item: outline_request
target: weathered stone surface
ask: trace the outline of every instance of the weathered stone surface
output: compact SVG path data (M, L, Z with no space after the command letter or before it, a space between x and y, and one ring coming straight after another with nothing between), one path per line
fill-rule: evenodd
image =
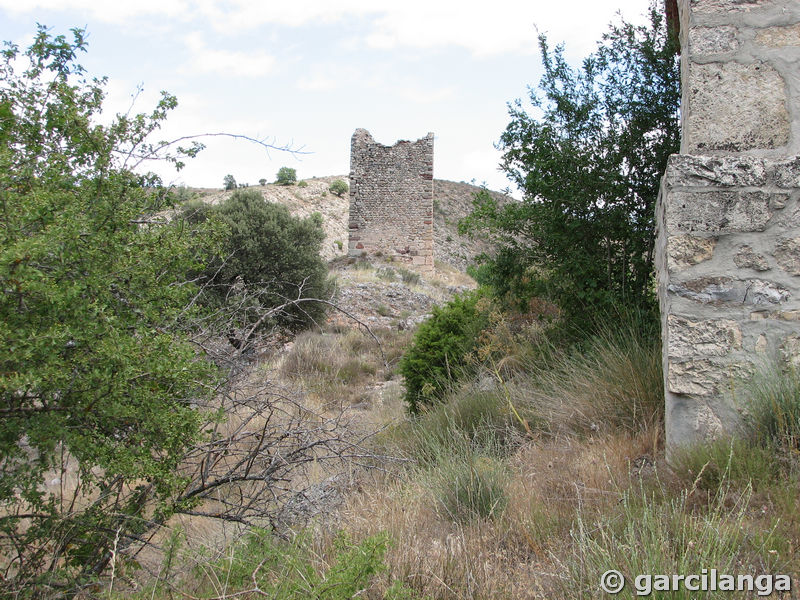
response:
M779 27L771 27L763 29L757 32L755 39L755 43L774 48L780 48L788 46L800 46L800 23L795 25Z
M762 305L779 304L786 301L790 295L788 289L773 283L756 279L738 280L727 277L706 277L684 282L675 282L668 285L668 291L682 297L704 304L719 304L732 303L746 305Z
M352 256L380 253L391 258L414 265L424 270L433 270L433 133L415 142L401 141L390 147L375 142L367 130L358 128L352 136L351 149L349 252Z
M720 384L725 378L723 365L718 362L707 359L696 360L678 361L669 360L669 369L667 381L668 385L668 391L672 393L699 396L707 396L715 394L718 390Z
M786 364L796 369L800 367L800 336L795 334L784 337L780 348L782 357Z
M772 163L768 166L768 177L776 186L787 188L795 188L800 187L800 157L795 157L791 159Z
M714 185L735 187L758 186L764 185L767 181L768 172L764 159L748 156L704 156L680 154L669 157L664 182L670 187L706 185ZM796 177L800 177L800 163L790 171Z
M701 441L720 433L735 434L746 407L738 405L730 390L751 375L757 363L774 354L800 369L800 109L800 3L796 0L678 0L681 44L682 104L682 155L669 157L658 205L658 279L664 344L667 456L683 444Z
M723 53L735 51L739 45L736 35L737 31L735 27L731 26L722 26L718 27L695 27L691 28L688 35L690 51L694 54L707 55Z
M691 0L691 11L701 13L715 13L721 11L733 11L750 10L774 3L772 0Z
M796 321L800 320L800 310L775 310L771 311L767 310L762 310L758 311L750 312L750 321L756 321L768 319L774 319L786 321Z
M742 245L734 256L734 262L736 266L743 269L747 268L762 271L766 271L770 269L767 259L762 255L757 253L748 245Z
M763 231L772 216L770 205L770 194L762 192L744 192L722 191L698 192L676 192L670 194L666 207L666 225L671 232L697 232L722 233Z
M711 237L707 238L688 235L677 235L669 239L667 249L668 266L671 271L679 271L710 259L713 255L714 249L716 245L716 238Z
M779 73L772 67L762 62L745 65L734 62L716 62L705 64L691 64L690 71L684 135L689 153L702 153L706 151L735 151L777 148L788 143L790 134L789 115L786 108L785 82Z
M666 404L666 427L670 434L670 442L676 446L698 442L716 437L725 430L726 423L717 415L709 404L705 401L683 396L672 396L668 394Z
M767 339L765 334L760 334L754 345L754 351L762 354L766 352L767 346Z
M735 350L741 349L742 343L742 335L740 327L736 321L728 319L694 320L674 315L668 315L669 337L669 357L682 358L699 356L724 356Z
M785 238L778 241L775 250L774 255L779 266L787 272L793 275L800 275L800 237L795 237L791 238Z

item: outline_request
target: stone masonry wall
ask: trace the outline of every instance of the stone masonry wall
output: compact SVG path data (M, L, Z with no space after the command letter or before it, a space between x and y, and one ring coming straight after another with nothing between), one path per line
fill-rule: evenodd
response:
M671 156L662 184L658 208L657 268L661 308L668 453L677 446L734 431L745 408L735 402L740 382L769 358L800 367L800 110L800 3L795 0L679 0L682 84L682 154Z
M356 129L352 140L350 154L350 231L349 250L350 256L380 253L392 259L407 263L423 271L433 271L433 133L415 142L398 141L394 146L385 146L376 142L366 129Z
M433 132L415 142L401 141L390 147L375 142L367 130L358 128L352 136L351 149L349 236L349 254L353 256L380 253L395 260L407 263L422 271L432 271L434 267L433 246Z

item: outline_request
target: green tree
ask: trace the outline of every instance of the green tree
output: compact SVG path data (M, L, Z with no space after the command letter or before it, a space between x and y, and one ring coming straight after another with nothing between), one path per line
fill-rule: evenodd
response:
M635 26L624 22L610 28L599 43L597 51L585 59L580 69L570 68L559 45L552 51L544 35L539 37L544 73L537 89L529 93L533 111L527 112L519 99L508 107L511 119L497 147L504 152L501 167L524 194L524 201L500 208L487 193L477 195L474 212L462 224L462 230L487 230L494 238L499 253L489 261L488 278L500 294L522 299L538 294L559 303L571 320L584 326L591 311L609 309L617 305L653 307L652 283L655 229L654 206L667 157L679 149L679 72L674 43L668 35L665 20L653 3L650 8L650 25Z
M260 178L262 179L259 179L259 183L261 186L265 186L267 182L268 181L264 178Z
M285 206L268 202L256 190L236 190L229 199L214 211L205 213L219 216L230 232L220 258L213 262L206 271L219 295L227 299L240 281L259 307L268 311L289 302L296 302L263 321L262 325L280 324L297 330L317 322L324 314L326 306L311 299L329 300L331 293L327 267L320 255L320 248L325 236L321 215L315 213L307 218L293 217ZM265 310L252 310L248 322L262 320Z
M276 178L276 183L280 185L291 185L295 184L297 180L296 171L295 169L287 167L281 167L278 172Z
M348 192L349 186L345 181L341 179L337 179L330 184L329 191L339 197L341 197Z
M237 182L232 174L228 174L223 178L224 190L228 191L237 189Z
M178 325L193 318L192 298L198 290L184 279L188 270L200 268L196 242L209 243L213 222L200 230L201 238L190 238L184 229L153 216L167 207L168 194L155 176L134 174L129 168L142 157L156 157L160 146L146 142L177 102L166 93L150 115L119 116L108 126L95 125L102 107L104 79L89 79L76 61L77 52L86 50L82 31L75 29L71 41L64 36L51 37L41 25L33 45L25 52L7 43L0 64L0 407L0 552L4 592L37 594L36 590L73 590L99 574L109 562L116 535L122 548L153 520L164 519L174 507L168 500L183 482L177 466L186 446L199 436L200 416L191 404L206 396L216 374L210 362L200 360ZM79 488L56 484L76 464Z

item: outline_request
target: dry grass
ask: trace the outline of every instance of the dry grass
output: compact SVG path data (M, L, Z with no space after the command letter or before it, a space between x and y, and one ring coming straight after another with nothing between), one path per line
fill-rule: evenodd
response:
M299 384L324 407L360 406L365 407L371 404L384 385L394 377L394 369L411 336L411 332L382 328L373 332L380 342L380 346L368 333L355 329L335 330L324 332L305 332L297 336L291 348L279 364L278 369L281 376Z
M598 577L606 569L619 568L629 577L642 572L691 574L703 568L736 568L746 573L796 573L800 568L800 507L797 478L779 470L760 453L748 452L748 446L713 447L689 456L674 474L664 463L661 433L663 414L659 344L634 328L600 336L573 351L516 347L526 341L508 338L510 351L520 358L453 391L446 402L413 420L406 418L377 440L378 448L414 461L365 473L339 513L339 524L356 542L386 531L393 541L384 558L386 569L361 597L382 599L391 584L401 582L413 592L404 598L458 599L601 598ZM369 339L355 332L301 335L279 369L284 375L318 392L338 384L339 402L357 402L355 391L386 375ZM315 539L314 550L320 561L331 561L336 552L333 535L324 528ZM409 339L389 330L380 334L390 351L399 353ZM393 419L398 417L399 395L394 397ZM737 470L725 467L725 459L738 461Z

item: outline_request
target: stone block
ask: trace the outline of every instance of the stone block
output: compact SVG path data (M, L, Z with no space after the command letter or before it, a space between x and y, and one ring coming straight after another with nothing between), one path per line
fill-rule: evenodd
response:
M770 194L763 192L714 191L706 192L675 192L670 193L666 205L666 223L669 232L704 232L713 233L752 232L763 231L772 216L770 205Z
M732 26L721 26L717 27L695 27L691 28L688 35L689 43L689 52L693 55L699 54L704 55L710 55L731 52L735 51L739 45L737 38L737 29Z
M761 354L765 353L767 349L767 338L765 334L760 334L754 345L754 351Z
M664 180L665 184L669 187L715 185L733 187L760 186L767 183L768 170L763 159L750 156L704 156L680 154L669 157ZM797 169L790 169L793 176L800 176L800 164Z
M669 270L675 272L683 270L689 267L711 259L716 245L716 238L711 237L707 238L688 235L675 235L668 240L667 247L667 252L668 266Z
M668 375L667 379L668 391L672 393L704 397L712 395L718 392L720 385L724 380L724 364L708 359L677 361L670 359L668 367Z
M731 11L735 12L748 11L774 4L774 0L690 0L690 4L692 12L701 13L714 13Z
M800 368L800 336L793 334L783 338L780 349L782 358L787 365L796 369Z
M782 286L771 282L756 279L738 280L727 277L705 277L683 282L674 282L666 286L669 292L699 303L718 305L728 304L757 306L781 304L789 298L790 294L788 290Z
M742 245L734 256L734 263L738 268L743 269L747 268L759 271L766 271L771 268L766 258L762 255L757 253L748 245Z
M776 186L786 188L796 188L800 187L800 157L795 157L787 160L778 161L769 165L768 170L769 174L769 178Z
M685 358L699 356L724 356L735 350L742 349L742 335L740 327L736 321L728 319L693 320L674 315L668 315L669 337L669 357L674 358Z
M785 271L793 275L800 275L800 237L793 237L780 239L776 245L774 255L779 266Z
M789 116L786 106L787 99L784 79L774 68L762 62L743 65L735 62L715 62L706 64L692 63L689 69L684 135L687 152L701 154L707 151L725 151L738 152L747 150L778 148L788 143L790 131Z
M800 24L796 24L790 26L770 27L759 30L755 38L755 43L772 48L780 48L790 46L800 46Z

